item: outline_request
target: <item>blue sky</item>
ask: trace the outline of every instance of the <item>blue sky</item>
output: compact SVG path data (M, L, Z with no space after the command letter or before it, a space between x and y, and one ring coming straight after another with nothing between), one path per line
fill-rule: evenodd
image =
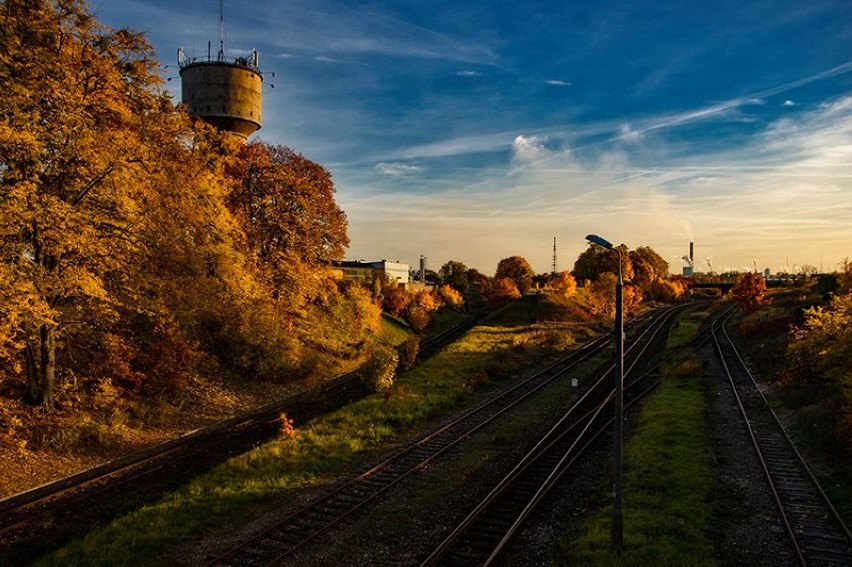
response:
M852 252L852 4L849 0L673 2L665 1L398 1L348 2L328 0L225 1L226 51L232 58L257 48L263 70L276 72L266 79L263 128L253 137L288 146L327 167L335 178L338 202L349 216L350 258L391 259L416 264L422 253L434 270L451 258L492 274L500 258L521 254L540 272L550 271L553 237L558 239L558 269L571 269L590 232L632 247L651 245L679 272L690 241L696 242L696 269L785 269L809 264L830 271ZM206 53L208 40L219 45L219 2L215 0L95 0L91 6L104 24L146 31L163 65L175 65L178 46L190 56ZM167 83L179 99L179 79ZM173 66L163 76L178 76Z

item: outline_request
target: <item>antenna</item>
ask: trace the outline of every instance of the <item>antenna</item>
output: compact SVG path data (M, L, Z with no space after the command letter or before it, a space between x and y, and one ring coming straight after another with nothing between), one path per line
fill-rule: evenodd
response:
M220 0L220 16L219 20L220 26L220 48L218 57L219 61L224 61L225 54L224 41L224 0Z
M552 274L556 275L557 271L557 249L556 238L554 235L553 244L552 269Z

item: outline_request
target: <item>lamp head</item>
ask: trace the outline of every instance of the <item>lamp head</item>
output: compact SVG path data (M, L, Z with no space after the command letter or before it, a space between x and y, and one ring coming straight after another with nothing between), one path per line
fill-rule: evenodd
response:
M614 246L609 242L603 238L594 234L590 234L586 236L586 240L592 243L600 246L607 249L614 249Z

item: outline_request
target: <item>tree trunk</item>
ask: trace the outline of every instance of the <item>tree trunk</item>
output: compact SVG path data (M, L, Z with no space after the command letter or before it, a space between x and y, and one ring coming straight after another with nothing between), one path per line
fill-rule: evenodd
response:
M41 327L41 368L42 404L49 409L52 409L54 400L55 373L56 365L56 326L43 324Z
M38 354L32 343L28 341L25 350L26 371L28 384L28 390L27 401L35 405L42 405L52 410L54 399L56 360L56 338L57 326L45 324L40 327Z
M27 402L34 405L40 405L42 402L42 389L40 383L40 377L39 366L32 343L31 344L28 340L24 351L26 371L28 387Z

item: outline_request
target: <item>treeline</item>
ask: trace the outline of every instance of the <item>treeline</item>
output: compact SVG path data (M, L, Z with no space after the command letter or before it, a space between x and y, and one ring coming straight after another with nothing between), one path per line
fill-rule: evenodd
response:
M622 244L616 251L592 245L579 255L571 272L536 274L527 260L517 255L501 259L492 278L458 261L449 261L436 273L427 274L427 278L436 284L448 285L462 293L480 296L493 307L519 297L531 289L550 290L571 298L581 288L585 289L587 307L593 315L612 318L615 310L615 289L620 261L624 287L624 304L627 311L635 310L643 301L673 302L683 298L688 289L688 279L669 276L669 264L650 247L641 246L633 250Z
M328 171L289 149L262 143L245 144L191 120L164 90L150 46L141 34L102 26L82 0L4 0L0 4L0 309L0 388L6 397L20 396L48 408L61 400L83 399L105 393L152 395L178 390L201 374L226 376L232 373L269 380L300 376L361 356L365 341L380 322L380 310L366 290L334 278L330 266L348 246L346 216L334 202L334 185Z

